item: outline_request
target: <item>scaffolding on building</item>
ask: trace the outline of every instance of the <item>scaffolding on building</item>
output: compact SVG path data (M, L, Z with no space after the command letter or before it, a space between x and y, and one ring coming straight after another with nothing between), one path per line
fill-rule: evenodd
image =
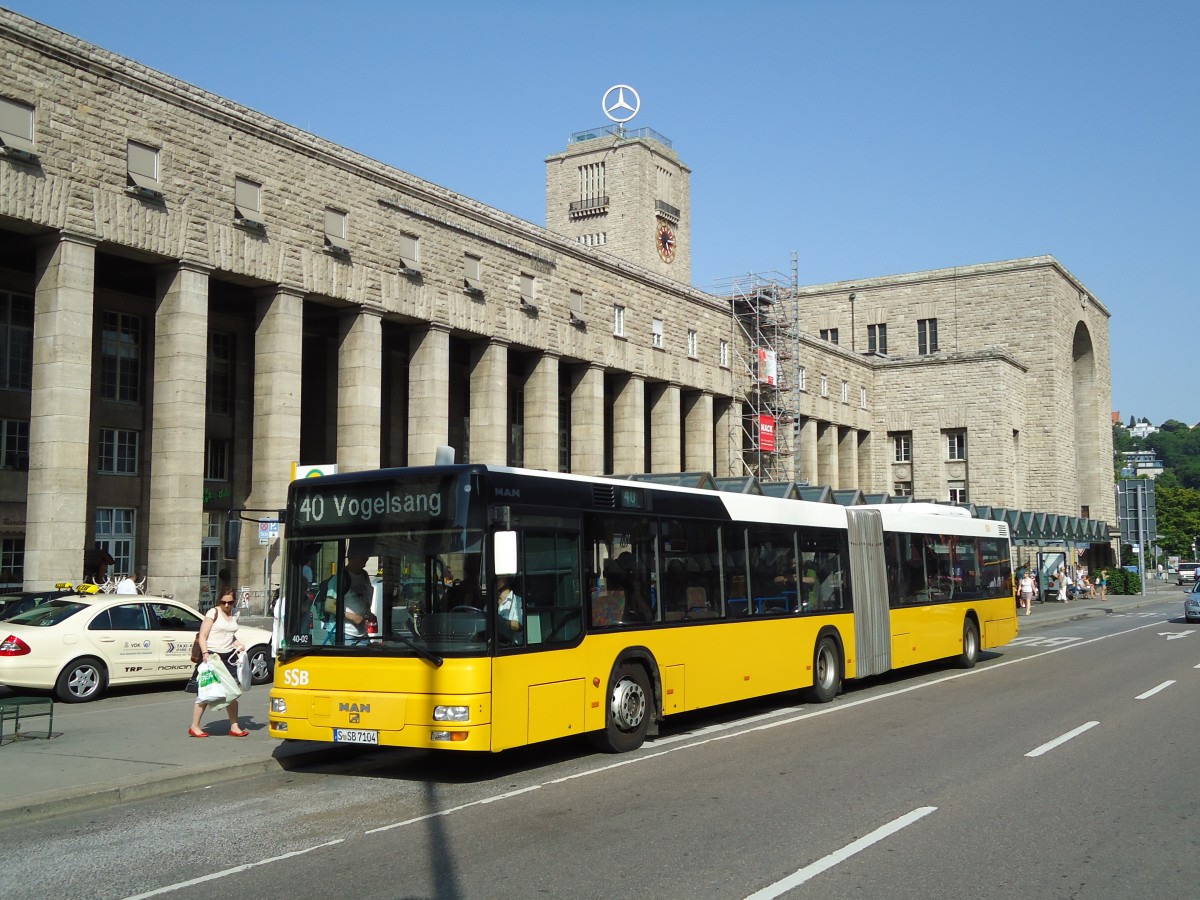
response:
M754 477L764 481L791 481L794 477L793 430L797 412L794 408L795 367L799 348L797 296L797 254L793 251L791 276L776 272L746 274L718 281L708 292L727 299L732 308L731 370L734 376L734 387L742 405L727 471L716 473L718 477Z

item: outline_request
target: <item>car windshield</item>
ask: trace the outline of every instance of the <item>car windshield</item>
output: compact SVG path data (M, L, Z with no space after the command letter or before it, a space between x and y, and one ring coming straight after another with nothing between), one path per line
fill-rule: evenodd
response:
M30 610L21 613L9 620L12 625L25 625L39 627L47 627L59 624L77 613L87 608L87 604L77 602L69 600L53 600Z

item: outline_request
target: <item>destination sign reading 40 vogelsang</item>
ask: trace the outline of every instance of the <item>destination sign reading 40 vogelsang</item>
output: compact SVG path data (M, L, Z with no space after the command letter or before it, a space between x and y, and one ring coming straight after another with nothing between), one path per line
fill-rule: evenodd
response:
M321 486L319 479L296 484L296 525L333 526L348 524L391 522L417 522L452 516L453 496L452 485L422 484L397 485L393 483Z

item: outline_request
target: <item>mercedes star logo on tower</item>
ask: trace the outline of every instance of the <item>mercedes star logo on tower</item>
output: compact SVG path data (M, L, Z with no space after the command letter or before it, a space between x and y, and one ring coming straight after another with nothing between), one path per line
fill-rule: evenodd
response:
M619 84L611 87L604 93L602 100L602 108L606 116L615 123L622 124L627 122L636 116L640 108L640 97L635 89L628 85ZM626 98L626 91L632 98L632 106ZM617 96L611 100L615 91Z

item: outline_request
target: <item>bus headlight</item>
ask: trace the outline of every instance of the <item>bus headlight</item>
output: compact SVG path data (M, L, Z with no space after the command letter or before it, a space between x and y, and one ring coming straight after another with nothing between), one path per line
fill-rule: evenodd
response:
M270 705L271 712L282 714L287 714L287 702L285 698L271 698Z
M439 706L435 707L433 716L435 721L466 722L469 720L469 707L465 706Z

